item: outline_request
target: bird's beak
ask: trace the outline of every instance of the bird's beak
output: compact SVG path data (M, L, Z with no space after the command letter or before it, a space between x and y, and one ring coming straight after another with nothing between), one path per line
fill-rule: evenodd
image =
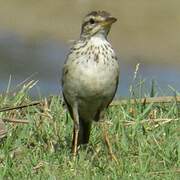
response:
M101 23L102 26L104 27L109 26L117 21L117 19L113 17L108 17L107 19L102 22Z

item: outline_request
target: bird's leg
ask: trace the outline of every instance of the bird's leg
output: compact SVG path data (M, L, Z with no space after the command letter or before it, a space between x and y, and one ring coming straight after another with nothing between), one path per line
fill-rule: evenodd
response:
M73 158L74 156L74 159L77 154L78 139L79 129L79 119L78 108L76 104L72 109L73 111L73 116L74 126L73 139L72 148Z
M109 138L107 127L107 122L104 120L103 120L104 118L104 112L102 116L101 114L101 118L103 118L103 119L100 120L102 120L100 124L101 124L103 136L105 143L108 149L108 152L112 160L114 160L117 164L118 162L118 161L114 153L113 153L111 144Z

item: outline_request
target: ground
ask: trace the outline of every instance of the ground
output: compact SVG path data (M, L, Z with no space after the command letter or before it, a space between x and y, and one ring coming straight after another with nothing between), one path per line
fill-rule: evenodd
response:
M0 116L14 121L13 123L5 122L8 129L7 137L1 140L0 145L0 179L67 179L71 178L78 179L154 179L179 179L180 173L180 108L178 102L174 101L171 103L156 104L152 103L151 104L141 103L137 101L133 104L128 103L125 105L120 104L115 106L110 106L106 114L109 130L109 135L114 153L118 159L118 163L111 160L102 136L101 126L97 123L93 124L90 141L87 147L81 147L75 161L73 161L71 152L72 128L72 121L60 97L54 96L48 102L42 99L42 103L36 106L32 106L21 109L17 109L5 112L1 112ZM14 93L7 92L7 93L0 95L1 108L5 106L16 106L23 104L31 103L32 101L28 94L31 84L25 85ZM17 118L19 120L27 120L23 123L16 123Z

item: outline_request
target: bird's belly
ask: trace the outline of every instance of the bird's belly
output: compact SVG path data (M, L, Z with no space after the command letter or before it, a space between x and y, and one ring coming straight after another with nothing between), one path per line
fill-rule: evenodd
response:
M97 119L95 119L96 114L99 113L99 112L104 110L107 106L110 100L110 98L104 97L100 97L96 98L98 97L93 98L93 97L90 98L86 97L86 99L80 98L78 100L79 113L80 117L86 121L96 120L97 122Z
M116 86L118 74L117 70L115 68L102 64L85 64L87 65L78 66L78 68L75 72L74 74L74 78L75 78L77 82L77 78L79 83L78 85L77 83L78 94L79 96L84 97L103 96L107 96L114 92L114 89Z
M81 117L86 118L86 120L88 120L93 119L96 114L99 110L105 108L112 99L116 90L117 86L117 83L119 75L119 67L117 63L117 62L112 63L111 61L111 64L104 64L104 62L98 62L100 63L93 62L86 63L88 62L86 62L82 63L82 62L78 64L74 64L69 71L66 76L66 80L64 84L64 94L69 104L73 104L78 101L79 112Z
M82 117L86 118L86 120L92 119L99 110L99 108L102 109L106 107L111 99L112 99L116 89L117 83L118 74L119 72L115 69L113 67L105 66L104 64L94 65L95 64L91 65L85 64L87 65L78 66L78 67L74 72L72 83L76 82L73 87L76 92L79 108L79 112Z

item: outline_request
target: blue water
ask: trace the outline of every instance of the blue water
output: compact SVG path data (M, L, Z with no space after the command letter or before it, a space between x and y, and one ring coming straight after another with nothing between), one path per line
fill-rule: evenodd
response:
M33 96L39 96L39 94L46 96L56 94L54 95L60 94L61 89L60 84L62 66L64 62L66 55L68 51L68 45L62 44L59 40L51 39L34 39L28 40L11 32L1 32L0 35L0 92L5 92L7 87L10 75L12 79L11 82L11 88L13 88L18 84L33 74L32 79L39 81L35 88L33 88L32 92ZM173 92L169 85L178 91L180 90L180 70L173 65L168 67L166 66L160 66L154 63L150 64L146 64L142 61L137 75L137 79L134 83L133 78L136 64L137 60L133 62L129 63L120 58L121 64L121 70L120 85L118 89L117 96L129 96L129 87L133 84L137 84L138 80L145 79L145 87L147 94L150 92L151 85L151 81L154 80L156 81L156 88L160 95L169 95L173 94Z

